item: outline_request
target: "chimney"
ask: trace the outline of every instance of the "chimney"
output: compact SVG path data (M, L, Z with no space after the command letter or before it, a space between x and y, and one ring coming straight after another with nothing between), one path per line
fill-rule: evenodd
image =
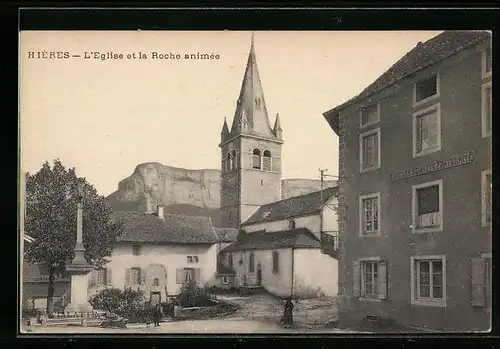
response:
M157 207L157 214L158 218L163 219L164 219L164 207L159 205Z

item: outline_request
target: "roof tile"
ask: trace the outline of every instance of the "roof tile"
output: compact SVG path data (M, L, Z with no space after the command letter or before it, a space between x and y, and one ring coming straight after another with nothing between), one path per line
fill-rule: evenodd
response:
M123 222L123 233L117 241L127 242L162 243L187 244L212 244L218 242L218 237L212 225L209 217L199 217L170 214L164 214L164 219L161 219L154 215L136 211L115 211L114 216L115 219Z

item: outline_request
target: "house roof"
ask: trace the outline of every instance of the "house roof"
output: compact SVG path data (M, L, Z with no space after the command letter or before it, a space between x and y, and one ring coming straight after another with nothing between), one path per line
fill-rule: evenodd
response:
M199 217L171 214L164 214L164 219L161 219L157 216L136 211L114 211L114 218L123 222L123 233L118 239L119 242L167 243L178 244L212 244L218 242L218 237L212 225L209 217Z
M217 274L220 275L234 275L235 273L236 272L232 269L228 267L221 262L219 261L217 264Z
M289 219L294 217L314 214L320 212L326 202L331 199L332 196L336 195L338 191L338 186L323 189L323 201L321 201L321 191L318 191L302 195L293 197L264 205L260 206L246 221L242 223L242 226L257 223Z
M393 65L383 74L359 94L342 104L328 111L323 114L334 130L338 129L338 112L353 104L358 103L370 96L394 84L400 80L421 70L427 67L435 64L461 51L478 43L491 38L491 34L486 31L444 31L444 32L430 39L424 43L420 42L410 51Z
M219 238L220 243L221 242L233 242L237 241L237 237L239 232L239 230L234 228L220 228L214 227L215 231Z
M48 267L44 266L45 265L33 264L23 262L23 266L22 281L25 282L48 282L49 276ZM55 276L54 282L68 282L70 281L69 277Z
M299 228L294 230L275 232L267 232L263 231L241 234L239 241L230 245L220 252L232 252L244 250L272 249L283 248L320 248L320 241L313 235L309 229L305 228Z

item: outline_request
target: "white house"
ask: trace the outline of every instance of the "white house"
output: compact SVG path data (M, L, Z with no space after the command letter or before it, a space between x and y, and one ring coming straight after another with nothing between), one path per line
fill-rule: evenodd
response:
M336 210L337 186L320 191L294 197L260 206L242 225L243 232L238 236L238 241L221 251L221 261L235 272L234 285L238 287L262 286L269 292L282 297L292 296L297 297L314 296L320 294L335 296L338 291L338 263L334 249L327 252L322 250L322 239L328 240L327 243L335 245L338 228Z
M217 264L217 254L222 246L219 237L211 223L210 218L167 214L163 214L163 207L158 207L157 213L153 214L141 212L115 212L115 219L122 221L124 232L119 239L119 243L115 246L109 263L102 269L91 272L89 279L89 297L106 287L113 287L122 289L126 287L143 290L146 296L153 301L165 301L168 296L179 295L183 281L195 279L199 285L215 283Z

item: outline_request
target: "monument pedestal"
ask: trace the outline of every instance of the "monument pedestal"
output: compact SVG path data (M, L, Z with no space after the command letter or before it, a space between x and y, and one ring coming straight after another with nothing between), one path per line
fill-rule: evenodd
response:
M75 257L72 263L67 266L66 270L70 275L71 279L70 288L70 302L65 309L65 313L88 313L93 311L93 308L88 301L88 274L94 268L86 262L83 256L85 251L82 246L78 246L75 249Z

